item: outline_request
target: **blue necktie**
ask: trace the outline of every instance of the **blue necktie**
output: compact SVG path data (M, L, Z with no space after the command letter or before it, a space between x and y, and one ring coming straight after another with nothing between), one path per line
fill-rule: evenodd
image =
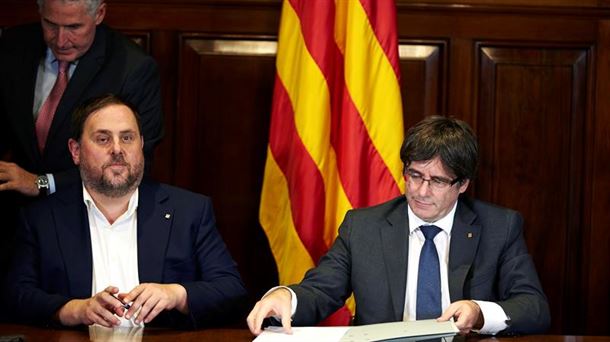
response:
M416 320L438 318L441 314L441 298L440 275L440 268L438 254L433 239L442 230L438 227L433 225L421 226L420 229L426 238L420 254L418 274Z

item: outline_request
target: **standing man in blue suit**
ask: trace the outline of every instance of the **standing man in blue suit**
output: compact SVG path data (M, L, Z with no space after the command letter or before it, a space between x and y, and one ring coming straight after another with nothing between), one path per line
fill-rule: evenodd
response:
M467 198L464 194L475 175L478 161L478 146L474 135L465 122L445 117L433 116L425 119L409 130L401 149L406 185L406 194L377 206L349 211L339 229L339 235L328 253L321 258L318 266L308 271L300 284L270 290L254 307L247 319L251 332L260 334L263 319L272 316L280 319L285 330L290 330L291 325L313 325L337 310L353 292L356 303L355 325L407 320L434 319L444 321L453 318L461 333L476 331L485 334L508 333L542 333L549 327L550 319L548 304L522 235L523 220L519 212Z
M132 41L103 24L106 8L105 0L37 0L41 22L8 29L2 33L0 43L0 159L7 151L11 156L12 163L0 160L0 191L13 191L28 196L36 196L41 192L50 192L78 181L78 174L66 145L70 132L70 116L76 107L89 98L108 93L116 94L135 105L142 119L142 133L145 138L144 151L147 162L152 156L154 147L162 138L162 114L159 75L156 62ZM67 63L67 85L56 107L46 136L38 136L36 123L58 77L59 64Z
M106 327L148 324L189 328L217 324L233 314L246 294L236 266L216 228L211 202L207 197L166 185L142 181L144 166L143 143L137 111L112 94L87 101L75 111L73 118L73 134L68 144L73 161L79 167L82 183L61 190L23 210L17 237L16 251L8 277L7 285L12 314L20 321L42 324L57 323L66 326L99 324Z

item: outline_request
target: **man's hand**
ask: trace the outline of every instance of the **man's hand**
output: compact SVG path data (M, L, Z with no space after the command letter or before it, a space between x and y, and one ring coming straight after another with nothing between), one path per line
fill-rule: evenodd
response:
M122 316L125 310L121 301L114 296L120 291L117 287L109 286L103 291L88 299L79 299L71 300L59 309L57 313L57 317L61 324L67 326L72 326L82 324L88 325L97 324L107 327L119 326L120 320L114 315Z
M446 321L453 317L455 318L456 327L460 330L460 334L468 334L473 329L480 329L483 327L484 321L479 305L470 300L463 300L452 303L438 319L438 321Z
M184 314L189 313L187 298L187 293L185 288L178 284L165 284L148 283L144 284L140 284L128 293L119 294L119 298L126 303L131 303L131 307L125 314L125 319L131 319L137 313L134 321L137 325L141 322L148 323L152 321L156 316L164 310L170 310L175 309Z
M291 334L291 292L284 288L279 288L265 296L259 301L256 304L248 316L247 321L250 331L255 335L259 335L262 331L261 327L264 319L273 316L280 316L283 328L286 333Z
M15 163L0 161L0 191L13 190L28 196L38 196L39 192L38 188L36 184L37 175L28 172Z

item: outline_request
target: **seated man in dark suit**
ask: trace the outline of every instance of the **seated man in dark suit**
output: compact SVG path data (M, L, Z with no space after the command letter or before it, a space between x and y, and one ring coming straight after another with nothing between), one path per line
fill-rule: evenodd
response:
M353 291L356 303L355 324L364 324L425 319L448 320L453 317L462 334L474 330L485 334L508 333L543 333L550 325L549 307L522 235L523 218L515 211L468 198L463 195L475 175L478 161L478 146L474 135L465 122L449 118L434 116L427 118L409 130L401 148L407 194L373 207L349 211L339 229L339 235L328 253L321 258L318 266L308 271L300 284L270 290L254 307L247 319L251 332L259 335L264 318L272 316L280 319L285 330L290 330L291 325L314 325L341 307Z
M134 104L141 116L147 174L150 169L154 148L161 140L163 123L159 74L156 62L131 40L103 24L107 6L104 0L37 0L40 18L38 22L5 29L0 36L0 215L4 223L0 228L0 283L6 273L8 258L12 249L17 210L38 197L80 182L78 171L74 165L67 147L67 142L70 137L70 116L76 107L89 98L112 92ZM0 322L5 313L0 310Z
M79 168L83 183L64 189L26 208L21 215L15 255L8 275L7 291L12 313L20 321L43 324L56 323L67 326L97 324L108 327L148 324L190 328L219 323L232 314L245 296L245 290L236 266L216 228L211 201L206 197L166 185L142 181L144 164L143 147L139 118L135 109L112 94L88 101L75 111L73 119L73 134L68 144L74 162Z

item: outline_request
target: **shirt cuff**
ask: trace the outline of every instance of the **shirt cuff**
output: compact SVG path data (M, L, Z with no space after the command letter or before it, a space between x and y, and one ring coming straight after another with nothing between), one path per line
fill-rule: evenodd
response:
M47 173L49 174L46 174L48 180L49 188L49 194L51 194L55 192L56 190L55 183L54 179L53 174Z
M291 295L291 317L293 317L296 311L297 305L298 304L297 297L293 290L286 286L275 286L269 290L263 295L261 299L264 298L271 293L278 289L285 289L289 291ZM278 320L280 320L280 316L271 316Z
M477 332L480 334L485 334L494 335L508 327L507 322L509 318L504 311L501 306L494 302L474 300L481 309L481 313L484 318L484 324L482 328Z

